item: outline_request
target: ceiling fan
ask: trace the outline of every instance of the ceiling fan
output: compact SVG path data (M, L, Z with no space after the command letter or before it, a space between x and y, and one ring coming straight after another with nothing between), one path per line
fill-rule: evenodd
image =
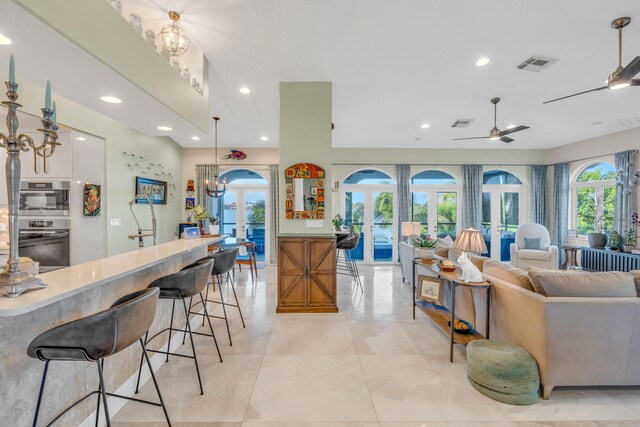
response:
M499 101L500 103L500 98L496 97L497 98L492 98L490 102L494 105L494 127L490 131L489 136L484 136L465 138L456 138L453 140L463 140L482 139L499 140L503 142L509 143L515 140L506 136L506 135L525 130L530 128L527 126L516 126L506 130L502 131L498 129L496 124L497 116L497 105Z
M631 21L631 17L621 17L611 21L611 27L618 30L618 49L619 59L618 66L609 76L607 80L607 85L597 88L554 99L544 102L543 104L549 103L580 95L591 92L599 91L605 89L613 89L611 90L621 89L630 86L640 86L640 79L633 79L640 71L640 56L635 57L630 63L623 68L621 64L622 62L622 31Z

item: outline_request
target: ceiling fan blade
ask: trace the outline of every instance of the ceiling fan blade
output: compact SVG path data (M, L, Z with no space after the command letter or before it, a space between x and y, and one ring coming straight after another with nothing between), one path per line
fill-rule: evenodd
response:
M508 129L504 130L499 133L500 136L504 136L509 134L524 130L529 129L529 127L528 126L520 125L522 126L518 126Z
M569 98L588 93L596 91L598 91L609 88L607 87L609 86L605 86L601 87L585 91L562 97L547 101L543 102L543 104L546 104Z
M461 140L467 140L482 139L486 139L490 138L486 136L484 137L477 137L461 138L457 138L453 139L454 141Z
M631 79L631 84L629 85L634 86L640 86L640 79L633 79L632 81Z
M637 75L640 71L640 56L635 57L629 64L622 69L618 75L618 77L624 79L624 80L631 79Z
M504 136L503 135L500 139L500 141L507 143L513 142L514 140L514 139Z

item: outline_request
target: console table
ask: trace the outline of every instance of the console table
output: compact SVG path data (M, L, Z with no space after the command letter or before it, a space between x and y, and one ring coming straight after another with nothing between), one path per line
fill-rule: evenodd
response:
M628 272L632 270L640 270L640 255L611 250L586 247L581 247L581 265L585 270L600 271L619 271Z

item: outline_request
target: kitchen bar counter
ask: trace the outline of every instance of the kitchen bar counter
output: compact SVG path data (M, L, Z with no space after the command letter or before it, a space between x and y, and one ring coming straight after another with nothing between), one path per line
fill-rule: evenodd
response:
M0 298L0 317L14 316L27 313L96 287L161 263L171 257L216 243L223 241L226 236L221 236L214 238L188 240L182 239L155 246L147 247L117 255L42 274L40 276L49 287L45 289L29 291L16 298Z
M224 240L225 236L213 238L173 241L155 246L148 247L39 275L49 285L47 289L29 291L16 298L0 297L0 403L0 426L31 426L44 363L27 357L26 351L30 342L41 333L53 327L106 309L120 297L145 288L156 279L178 271L183 267L207 255L209 244ZM68 363L56 362L50 366L42 409L42 420L50 420L58 412L96 386L95 367L90 363ZM133 345L105 361L106 380L110 393L119 389L121 394L130 395L139 364L141 352L139 345ZM67 426L81 425L95 409L95 404L81 404L65 415L57 424ZM171 301L160 300L153 325L150 330L151 334L168 327L172 305ZM150 348L157 350L166 345L168 333L150 343ZM176 309L175 328L183 328L185 323L184 315ZM204 346L201 355L215 354L215 346ZM174 340L171 347L180 345L182 340ZM163 360L164 355L154 355L152 359Z

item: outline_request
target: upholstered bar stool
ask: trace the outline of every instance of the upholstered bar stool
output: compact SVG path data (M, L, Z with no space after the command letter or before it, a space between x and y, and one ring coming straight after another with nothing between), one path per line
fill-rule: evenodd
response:
M209 299L208 290L205 293L205 301L208 302L221 305L223 310L223 316L210 316L225 320L230 346L232 342L226 309L229 306L237 308L242 322L243 328L246 327L238 300L233 279L231 273L236 263L239 248L235 247L218 252L210 257L214 260L213 273L214 278L213 282L213 289L215 293L216 280L220 289L220 301ZM222 278L225 277L228 284L230 284L235 300L235 304L225 302L222 290Z
M69 406L54 418L47 426L52 425L71 409L92 395L99 394L96 413L96 425L98 425L100 410L100 402L102 398L107 426L111 426L107 400L107 396L115 397L156 406L162 407L167 423L172 426L142 337L146 334L154 319L160 291L156 289L145 289L120 298L109 309L59 326L42 333L31 342L26 353L30 356L45 362L45 364L34 417L33 426L37 426L39 412L42 401L50 361L96 362L99 380L99 389L88 394ZM142 348L142 357L147 361L160 403L128 397L107 392L104 379L104 359L125 349L137 341L140 343Z
M168 330L169 332L169 338L167 347L167 351L155 350L146 350L150 352L165 354L167 362L170 355L193 359L194 361L201 395L204 394L202 383L193 336L189 321L189 311L187 308L186 299L191 297L198 296L203 300L201 293L208 285L212 270L213 264L212 259L188 269L159 278L150 284L148 288L159 288L160 292L159 298L172 300L172 306L170 322L170 326L158 332L149 338L147 333L144 340L145 345ZM185 315L186 329L190 337L192 352L192 356L171 352L171 344L172 332L181 332L182 329L174 328L173 324L176 300L182 302ZM211 323L209 321L209 325L221 363L222 359ZM136 393L138 393L140 380L142 369L142 361L141 359L136 388ZM207 314L206 304L203 311Z
M336 255L336 269L338 274L348 275L352 277L355 282L363 292L363 288L359 274L358 267L352 252L358 245L360 238L360 234L356 233L352 233L337 242L336 247L337 248ZM339 256L342 250L343 256Z

